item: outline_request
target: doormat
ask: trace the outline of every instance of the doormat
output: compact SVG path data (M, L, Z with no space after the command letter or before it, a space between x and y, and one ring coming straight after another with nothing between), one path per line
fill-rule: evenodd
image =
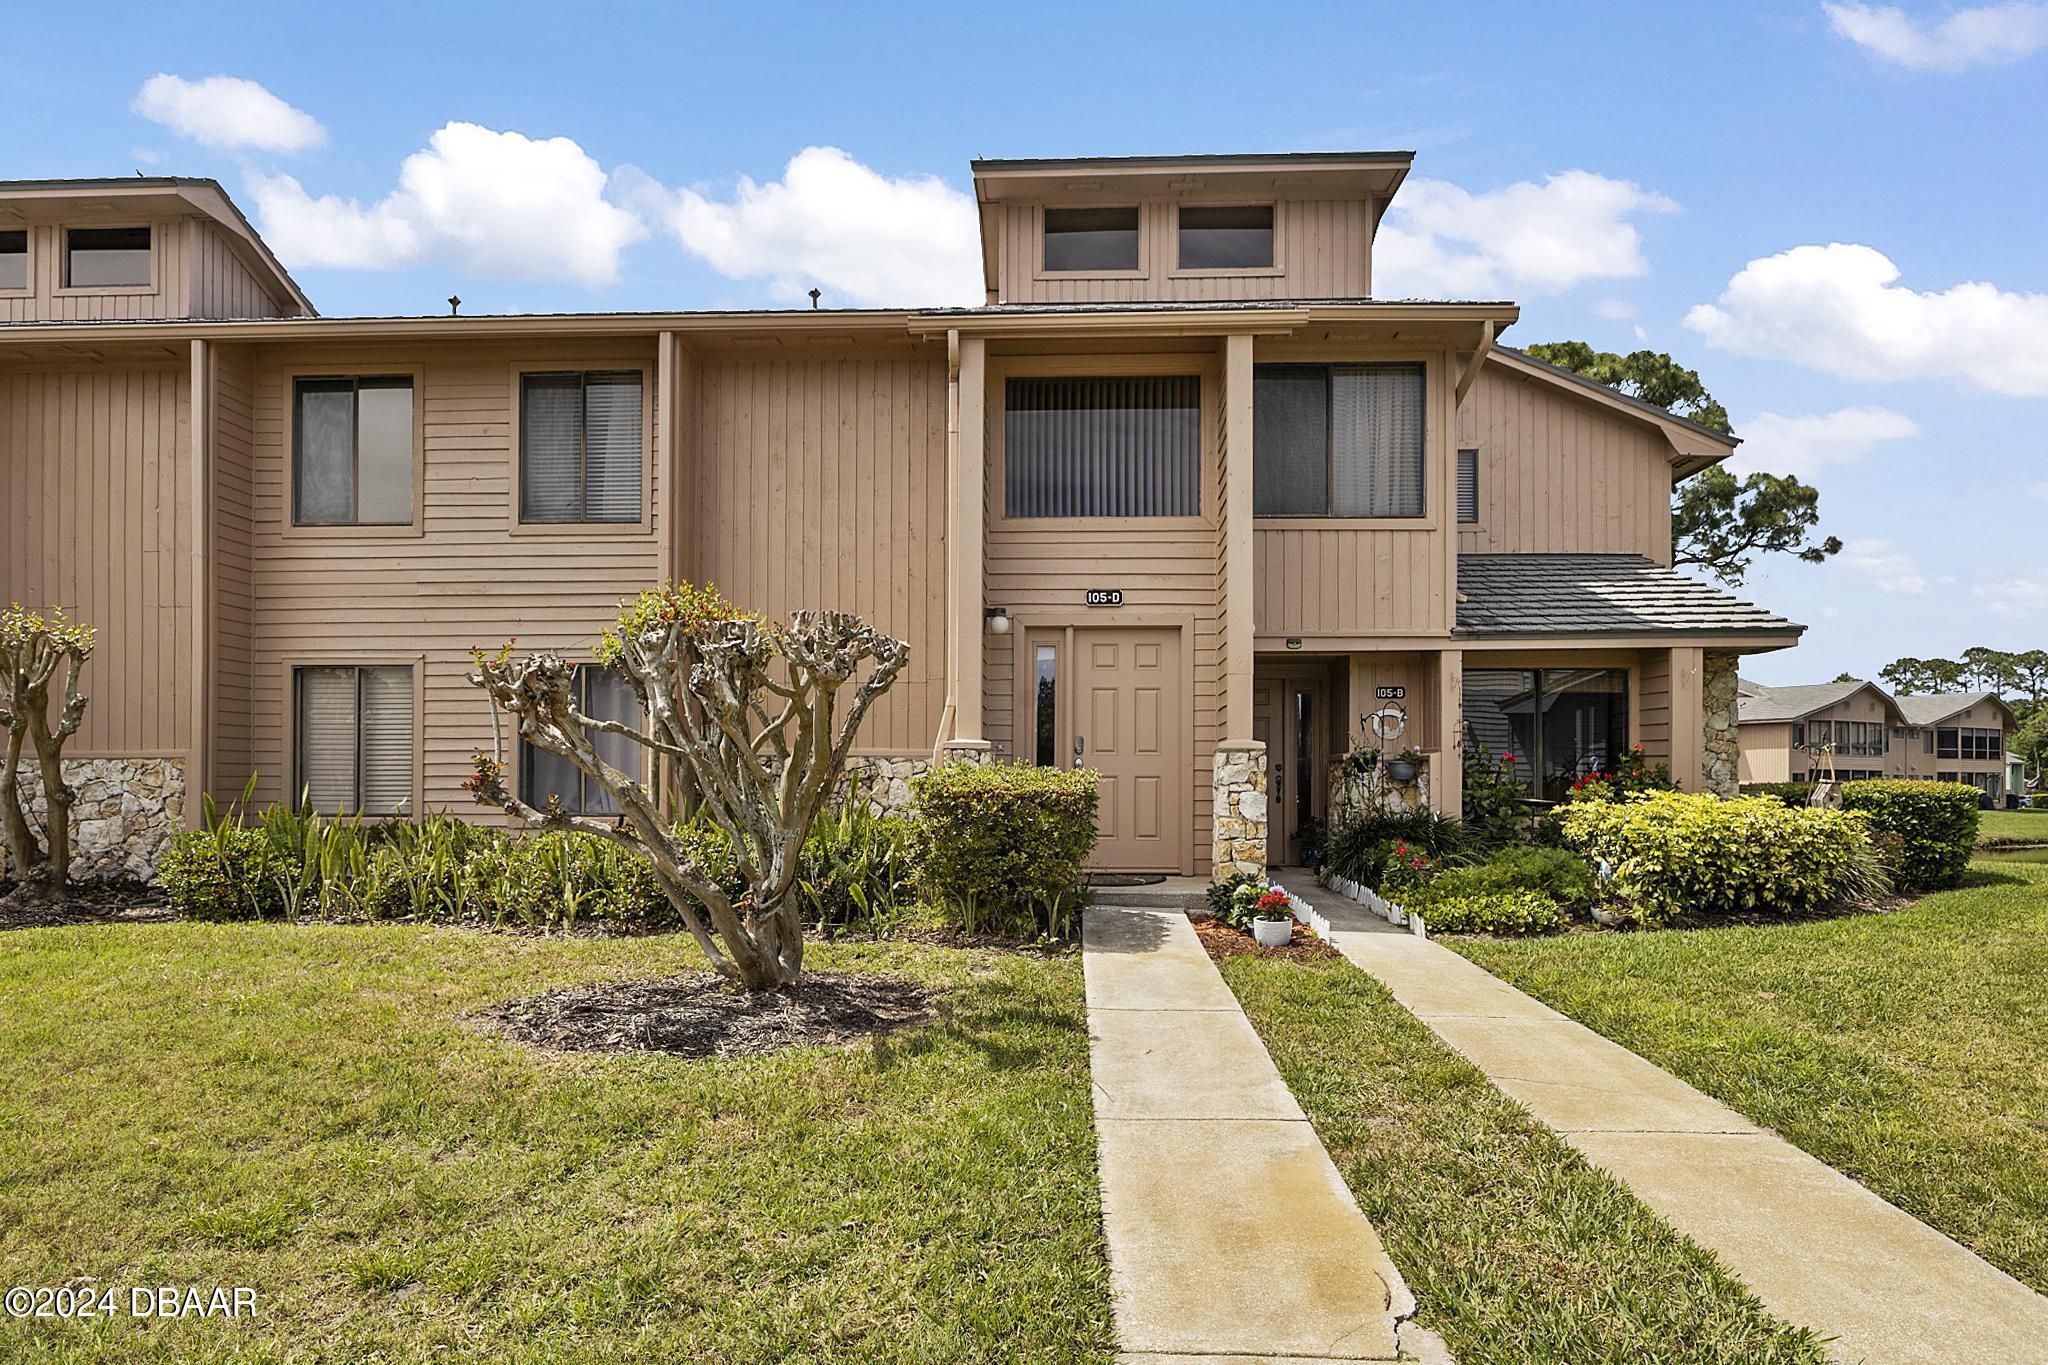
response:
M1164 874L1108 873L1088 873L1086 883L1089 887L1107 888L1134 887L1162 884L1165 880Z

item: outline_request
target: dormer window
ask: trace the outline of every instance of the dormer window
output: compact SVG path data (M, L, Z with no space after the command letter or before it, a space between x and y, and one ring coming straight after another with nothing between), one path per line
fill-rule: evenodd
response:
M0 230L0 292L19 292L28 289L28 250L27 233L25 229Z
M1044 231L1044 271L1053 272L1136 271L1139 267L1139 208L1048 208L1043 211Z
M1271 204L1246 206L1183 206L1179 209L1178 232L1179 270L1266 270L1274 268L1274 208Z
M72 228L66 232L65 287L75 289L146 287L151 283L150 245L151 233L148 227L125 227L121 228Z

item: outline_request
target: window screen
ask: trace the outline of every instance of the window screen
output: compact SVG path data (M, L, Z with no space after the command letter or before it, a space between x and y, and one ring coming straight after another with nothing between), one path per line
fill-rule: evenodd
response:
M1274 210L1272 205L1216 207L1183 205L1178 212L1179 269L1187 270L1208 269L1268 269L1274 265Z
M1005 508L1009 517L1124 517L1191 516L1200 514L1200 382L1197 376L1133 376L1093 378L1012 378L1006 385L1005 432Z
M631 522L640 520L642 483L642 378L638 372L530 374L521 377L521 521L542 523Z
M1045 272L1138 270L1139 264L1139 208L1048 208L1043 211Z
M294 523L300 525L407 525L413 520L414 457L413 388L411 377L298 379L294 384Z
M569 761L522 741L520 749L521 799L540 809L555 801L570 814L617 815L620 808L607 791ZM580 665L575 680L577 708L593 719L617 722L637 730L645 727L645 714L629 683L617 672L595 665ZM627 773L644 775L643 747L625 735L599 734L593 737L594 746L607 763Z
M1457 520L1462 523L1476 523L1479 519L1479 452L1475 449L1461 449L1458 453L1457 480Z
M27 233L25 229L0 230L0 290L20 291L28 288L28 254Z
M297 713L297 785L310 808L326 813L361 814L374 819L409 814L413 793L414 759L414 687L410 666L322 666L296 669Z
M66 285L72 288L87 288L133 286L146 287L150 282L150 228L124 228L69 229L67 233Z
M1625 670L1587 669L1535 670L1508 669L1467 669L1464 675L1462 716L1468 753L1484 748L1489 757L1506 765L1506 755L1513 754L1513 775L1530 783L1537 798L1561 800L1576 780L1595 772L1610 772L1627 745L1627 674Z
M1259 516L1407 517L1424 516L1424 368L1418 365L1374 365L1366 366L1260 366L1254 373L1254 511Z

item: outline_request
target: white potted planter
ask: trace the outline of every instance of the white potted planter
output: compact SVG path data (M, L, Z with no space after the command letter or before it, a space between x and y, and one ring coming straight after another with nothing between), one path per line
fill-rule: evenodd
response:
M1255 940L1262 948L1274 948L1285 947L1290 944L1294 922L1292 918L1259 918L1252 921L1252 932Z

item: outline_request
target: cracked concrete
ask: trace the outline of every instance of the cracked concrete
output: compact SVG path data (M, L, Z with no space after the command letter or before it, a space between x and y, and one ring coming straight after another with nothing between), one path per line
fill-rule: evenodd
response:
M1228 1362L1450 1361L1432 1335L1403 1322L1414 1312L1414 1299L1180 908L1099 905L1085 913L1083 943L1104 1218L1124 1362Z
M1718 1256L1777 1316L1831 1339L1830 1352L1838 1361L1893 1365L2007 1365L2048 1360L2048 1300L1854 1181L1647 1061L1540 1003L1438 944L1385 930L1382 922L1331 892L1314 887L1303 894L1330 920L1333 944L1509 1095L1680 1231Z

